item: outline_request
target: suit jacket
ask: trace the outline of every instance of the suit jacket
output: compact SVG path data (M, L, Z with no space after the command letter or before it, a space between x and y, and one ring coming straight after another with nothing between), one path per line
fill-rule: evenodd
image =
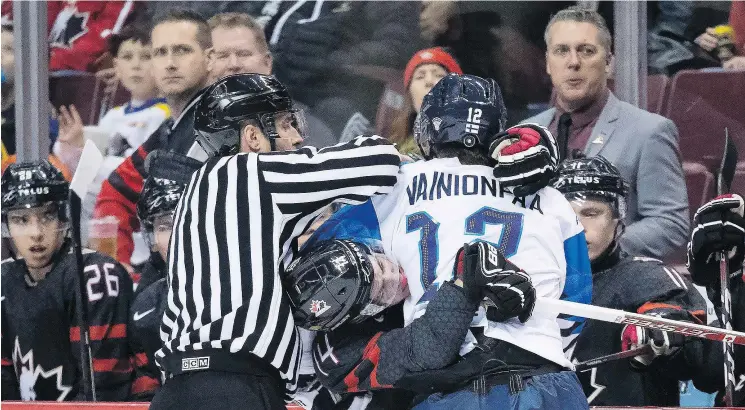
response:
M688 199L678 143L678 131L672 121L619 100L611 93L584 149L586 156L602 155L617 167L628 184L630 189L627 200L626 229L621 239L622 248L632 255L662 258L683 247L688 237L689 229ZM548 127L555 113L554 107L522 122L532 122Z

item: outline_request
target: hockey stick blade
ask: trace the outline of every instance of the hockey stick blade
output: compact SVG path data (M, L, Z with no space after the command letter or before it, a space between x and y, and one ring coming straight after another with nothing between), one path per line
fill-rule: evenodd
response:
M78 278L77 312L79 319L79 329L82 381L85 399L97 401L90 343L90 334L87 305L84 301L87 294L85 287L85 276L83 264L81 237L81 218L82 200L97 174L103 162L103 158L100 152L93 142L88 140L85 145L72 181L70 185L70 203L71 223L73 242L73 250L75 258Z
M612 323L631 324L651 329L655 329L722 342L729 342L740 345L745 345L745 333L692 323L674 320L648 315L627 312L619 310L561 300L551 299L541 297L537 299L535 307L535 314L552 315L562 314L571 316L575 316Z
M644 346L633 349L599 357L575 364L575 372L577 372L595 367L605 363L617 360L625 359L653 353L652 347L649 345L644 345Z
M70 189L78 195L78 197L82 199L87 191L89 186L94 180L103 162L103 157L93 141L87 140L83 150L76 170L70 185Z
M719 174L717 180L717 195L721 195L729 192L733 180L737 165L738 157L738 152L735 143L729 136L727 127L725 130L725 146L719 170Z

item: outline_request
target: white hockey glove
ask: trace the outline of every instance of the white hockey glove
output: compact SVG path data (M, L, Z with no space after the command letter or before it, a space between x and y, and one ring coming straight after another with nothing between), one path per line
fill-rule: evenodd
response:
M502 186L513 187L513 194L519 197L533 194L545 187L554 176L558 167L559 154L556 140L546 127L530 123L523 123L510 128L503 132L496 135L489 144L488 152L490 157L497 161L493 173Z

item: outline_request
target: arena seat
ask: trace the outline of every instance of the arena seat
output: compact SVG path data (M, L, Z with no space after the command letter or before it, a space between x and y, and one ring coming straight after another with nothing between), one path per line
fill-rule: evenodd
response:
M738 163L738 167L736 170L734 178L733 177L732 185L730 190L732 193L736 193L740 195L745 195L745 168L740 168Z
M723 150L725 126L729 129L729 135L739 147L745 145L745 106L742 102L742 97L745 93L745 71L715 72L691 71L681 71L673 78L668 99L662 114L673 121L679 129L681 153L684 161L700 162L714 173L720 163Z
M126 90L119 82L113 93L105 93L105 84L101 79L97 79L95 84L94 95L94 99L92 102L91 106L90 120L92 124L97 124L106 113L111 108L125 104L130 100L131 96L128 90Z
M84 72L61 72L51 73L49 78L50 92L50 100L55 109L63 105L67 106L74 104L80 115L84 125L93 125L96 123L91 121L91 112L94 105L96 89L96 79L93 74Z
M653 113L661 113L666 102L669 82L669 78L665 75L660 74L658 75L651 75L647 77L647 110Z
M715 192L715 179L713 174L702 164L693 162L682 162L688 196L689 204L689 217L691 221L696 210L714 196ZM664 258L665 262L676 267L681 265L685 265L687 256L685 246Z
M683 162L683 167L688 195L691 220L695 210L713 197L715 193L715 179L713 174L702 164L694 162Z

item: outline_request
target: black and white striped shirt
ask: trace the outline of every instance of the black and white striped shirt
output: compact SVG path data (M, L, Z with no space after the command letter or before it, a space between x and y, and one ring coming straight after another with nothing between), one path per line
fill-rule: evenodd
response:
M387 140L377 136L363 136L346 143L318 150L308 147L296 151L261 154L241 154L210 160L194 174L176 210L169 252L168 289L167 306L161 325L161 337L164 347L155 354L161 368L165 357L176 352L208 351L216 349L238 354L251 353L277 368L289 394L295 391L301 349L289 302L282 288L279 272L283 261L289 261L297 248L297 238L331 202L359 204L376 194L389 193L396 182L399 161L398 152Z

